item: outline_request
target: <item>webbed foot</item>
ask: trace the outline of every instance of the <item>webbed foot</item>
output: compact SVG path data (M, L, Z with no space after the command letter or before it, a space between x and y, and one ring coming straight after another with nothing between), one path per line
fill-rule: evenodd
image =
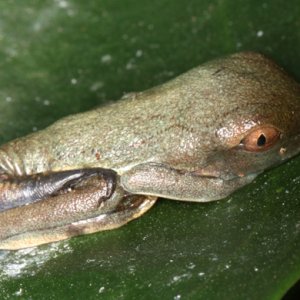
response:
M117 174L111 170L97 168L58 172L45 175L40 174L17 179L3 178L0 184L0 205L2 209L0 213L0 249L18 249L66 239L78 235L116 228L141 215L153 205L156 198L126 194L123 189L119 187Z

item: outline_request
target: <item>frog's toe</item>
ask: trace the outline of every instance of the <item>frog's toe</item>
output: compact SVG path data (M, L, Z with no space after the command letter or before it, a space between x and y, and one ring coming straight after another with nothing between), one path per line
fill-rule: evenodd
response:
M14 177L3 174L0 175L0 211L20 206L29 204L62 194L66 193L74 189L80 190L92 184L93 180L98 180L97 178L105 179L107 186L107 190L108 192L115 188L117 175L113 170L98 168L93 168L91 169L82 169L63 171L44 174L39 174Z

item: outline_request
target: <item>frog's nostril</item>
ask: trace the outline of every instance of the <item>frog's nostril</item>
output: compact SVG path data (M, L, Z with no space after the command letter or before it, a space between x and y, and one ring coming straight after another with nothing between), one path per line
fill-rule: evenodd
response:
M287 150L287 148L283 147L281 147L279 151L279 154L283 156L286 152Z

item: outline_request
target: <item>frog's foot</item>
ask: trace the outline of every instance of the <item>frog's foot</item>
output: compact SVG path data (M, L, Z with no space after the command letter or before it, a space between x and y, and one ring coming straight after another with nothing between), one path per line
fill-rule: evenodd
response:
M50 236L54 234L61 235L59 239L55 238L55 240L60 240L68 238L73 236L94 233L100 231L115 229L124 225L130 221L135 219L142 215L152 207L156 201L157 197L138 195L127 195L122 198L116 208L106 213L102 213L94 217L89 218L77 221L72 223L53 230L44 233ZM1 242L0 244L0 250L1 248Z
M149 209L155 202L156 198L146 196L126 195L122 189L118 187L118 178L116 173L110 170L102 169L85 169L81 170L68 171L36 176L28 176L13 182L8 178L2 178L0 182L0 202L5 203L0 214L0 249L19 249L66 239L78 235L116 228L139 216ZM13 196L10 204L8 194Z
M78 189L82 189L92 182L91 179L96 180L100 178L106 182L107 196L114 190L117 180L117 175L113 170L98 168L93 168L91 169L80 169L56 172L45 174L38 174L14 177L4 174L0 174L0 212L4 210L25 205L51 197L68 192L74 188Z

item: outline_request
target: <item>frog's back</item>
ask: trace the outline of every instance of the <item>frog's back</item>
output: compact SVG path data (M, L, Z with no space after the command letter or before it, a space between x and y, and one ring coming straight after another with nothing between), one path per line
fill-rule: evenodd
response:
M24 168L26 173L87 167L101 167L112 168L121 172L142 161L177 162L184 156L184 162L197 160L202 165L209 153L221 143L216 133L218 129L229 125L238 118L243 122L249 122L261 115L270 120L276 118L279 125L286 126L286 119L293 118L289 123L298 130L300 115L299 85L288 76L275 64L261 55L249 52L237 54L202 65L164 84L141 93L134 93L115 103L83 113L63 118L44 130L13 142L14 152L22 152Z

